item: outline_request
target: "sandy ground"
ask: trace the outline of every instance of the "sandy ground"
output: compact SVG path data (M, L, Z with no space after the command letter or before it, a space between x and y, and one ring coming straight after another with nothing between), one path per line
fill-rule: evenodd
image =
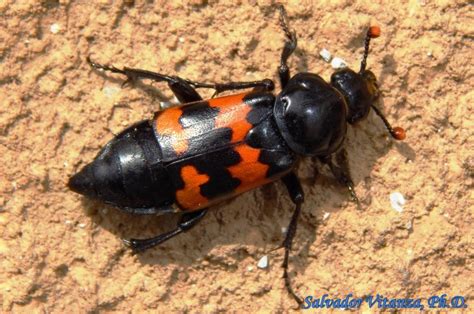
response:
M82 198L66 189L67 178L95 156L101 147L125 126L147 117L174 98L162 83L121 88L122 78L93 72L84 60L89 55L98 62L148 69L198 80L223 82L233 80L277 79L276 71L283 40L272 1L236 1L232 4L204 0L191 2L119 1L54 1L4 0L0 2L0 300L2 312L100 312L105 311L230 312L287 312L296 306L284 288L281 269L282 251L271 252L269 268L257 269L257 261L281 241L293 208L280 182L254 191L215 207L203 222L191 231L137 257L122 245L120 238L152 236L175 225L176 217L135 217ZM296 290L302 295L344 297L348 292L360 297L379 293L391 298L413 297L425 299L438 294L466 296L469 307L466 312L473 311L473 181L474 175L473 136L473 40L474 36L473 7L464 1L410 1L401 4L377 3L370 1L331 1L327 4L293 1L285 4L299 39L299 48L290 61L293 71L312 71L328 79L333 69L318 56L324 47L357 69L361 55L364 29L371 24L381 25L382 37L374 39L368 65L378 76L384 95L381 107L392 124L407 128L407 141L398 144L388 137L382 123L373 113L360 125L349 129L345 144L363 211L359 211L325 168L308 160L298 167L307 196L290 266ZM391 207L389 195L398 190L407 201L401 214Z

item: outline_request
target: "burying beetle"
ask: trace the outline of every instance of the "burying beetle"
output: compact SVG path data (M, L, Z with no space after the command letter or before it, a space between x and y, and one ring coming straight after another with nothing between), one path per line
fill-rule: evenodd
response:
M336 178L347 187L353 200L358 202L342 146L346 133L347 123L354 124L366 118L371 107L380 118L394 139L403 140L406 132L401 128L392 128L374 102L380 97L375 75L366 68L370 39L380 36L380 28L372 26L368 29L365 40L365 49L359 73L347 68L333 72L330 84L314 73L298 73L291 78L287 62L297 45L296 33L290 31L284 6L279 6L281 27L287 36L278 70L282 91L276 96L270 92L275 88L272 80L218 84L198 82L139 69L127 68L121 69L88 61L93 68L125 75L128 83L143 78L166 83L183 105L157 112L152 120L141 121L118 134L103 148L94 161L70 178L68 185L72 191L94 198L133 214L147 214L182 213L178 226L173 230L148 239L133 239L123 241L137 253L155 246L191 228L205 216L209 206L268 183L281 179L287 189L295 208L282 245L285 251L283 264L285 285L292 297L301 305L302 301L292 288L288 274L288 260L304 197L302 187L294 171L298 159L302 157L314 157L327 164ZM249 92L203 100L195 89L210 88L219 93L224 91L254 88ZM334 153L339 164L334 164L330 158Z

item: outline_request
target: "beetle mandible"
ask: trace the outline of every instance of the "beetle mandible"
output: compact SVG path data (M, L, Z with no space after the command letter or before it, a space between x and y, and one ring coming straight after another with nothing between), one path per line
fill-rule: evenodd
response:
M294 172L297 161L302 157L314 157L328 165L335 177L348 188L353 201L358 202L342 146L346 134L347 124L354 124L366 118L371 108L380 117L393 138L403 141L406 132L400 127L392 128L375 104L380 95L375 75L366 68L370 39L380 36L380 28L373 26L368 29L365 39L364 55L358 73L346 67L333 73L329 84L315 73L301 73L291 76L287 61L297 46L296 32L290 30L284 6L278 6L281 27L286 37L278 69L282 91L275 96L272 92L275 84L269 79L249 82L205 83L134 68L118 68L93 62L87 57L88 62L93 68L127 76L126 84L142 78L166 83L182 105L157 112L153 119L139 122L124 130L105 145L93 161L69 179L68 186L72 191L94 198L133 214L147 214L182 213L180 220L175 229L152 238L124 240L137 253L155 246L191 228L204 217L210 206L244 192L280 179L286 187L295 208L282 245L285 251L283 264L285 285L289 293L300 305L302 301L292 288L288 274L288 260L304 197L300 182ZM250 91L203 101L196 88L214 89L217 94L224 91L254 88ZM336 155L337 164L332 161L332 155Z

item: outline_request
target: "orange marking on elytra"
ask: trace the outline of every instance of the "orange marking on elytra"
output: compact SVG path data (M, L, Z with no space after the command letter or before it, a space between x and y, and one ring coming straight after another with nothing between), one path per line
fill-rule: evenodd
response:
M155 121L156 125L156 129L159 135L165 136L169 136L171 138L170 142L174 150L177 154L181 154L187 151L189 144L185 132L183 132L183 128L179 120L182 114L182 110L178 107L172 108L159 112Z
M205 174L200 174L195 167L190 165L184 166L181 170L181 177L185 184L184 188L176 192L176 198L178 203L182 208L192 210L200 209L205 207L209 202L207 198L203 196L200 192L200 186L205 183L209 181L209 177Z
M231 143L242 141L252 126L246 119L248 113L251 111L251 107L245 103L243 99L248 93L239 94L215 98L208 101L210 106L219 109L219 113L215 119L215 124L216 128L220 128L227 127L232 129L232 136Z
M229 167L228 169L232 176L233 177L241 180L241 184L239 186L236 190L237 193L241 193L252 189L271 181L266 178L266 174L270 166L261 163L258 160L260 153L260 149L253 148L247 145L240 145L235 147L235 151L239 154L242 160L236 165Z

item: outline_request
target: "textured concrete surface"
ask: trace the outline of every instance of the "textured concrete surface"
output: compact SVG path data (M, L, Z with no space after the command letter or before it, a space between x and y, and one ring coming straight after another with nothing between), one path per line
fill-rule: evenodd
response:
M148 117L173 98L165 85L146 82L121 89L122 77L93 72L84 60L89 55L98 62L147 69L207 81L274 79L284 38L279 26L272 1L236 1L229 3L210 1L52 1L0 0L0 303L2 312L97 312L102 311L233 312L288 312L296 305L284 288L281 266L283 251L270 252L268 269L257 269L258 260L281 242L293 208L280 182L251 192L215 207L196 229L144 254L133 256L122 244L119 238L148 237L173 227L176 217L135 217L78 196L65 188L68 177L94 157L102 146L124 127ZM290 264L295 289L302 295L363 296L379 293L389 297L428 297L436 294L463 295L472 301L473 293L473 121L473 67L472 60L474 27L472 6L464 1L412 1L396 3L365 1L291 2L286 4L292 26L298 34L299 48L290 60L292 71L312 71L328 79L333 69L318 56L323 47L356 69L361 59L364 29L373 23L380 26L383 34L373 42L368 64L378 77L384 96L380 106L392 124L407 128L407 141L398 144L389 138L380 120L373 113L360 125L349 128L345 144L363 211L359 211L325 167L305 159L298 169L307 196ZM391 208L389 195L398 190L407 200L401 213Z

